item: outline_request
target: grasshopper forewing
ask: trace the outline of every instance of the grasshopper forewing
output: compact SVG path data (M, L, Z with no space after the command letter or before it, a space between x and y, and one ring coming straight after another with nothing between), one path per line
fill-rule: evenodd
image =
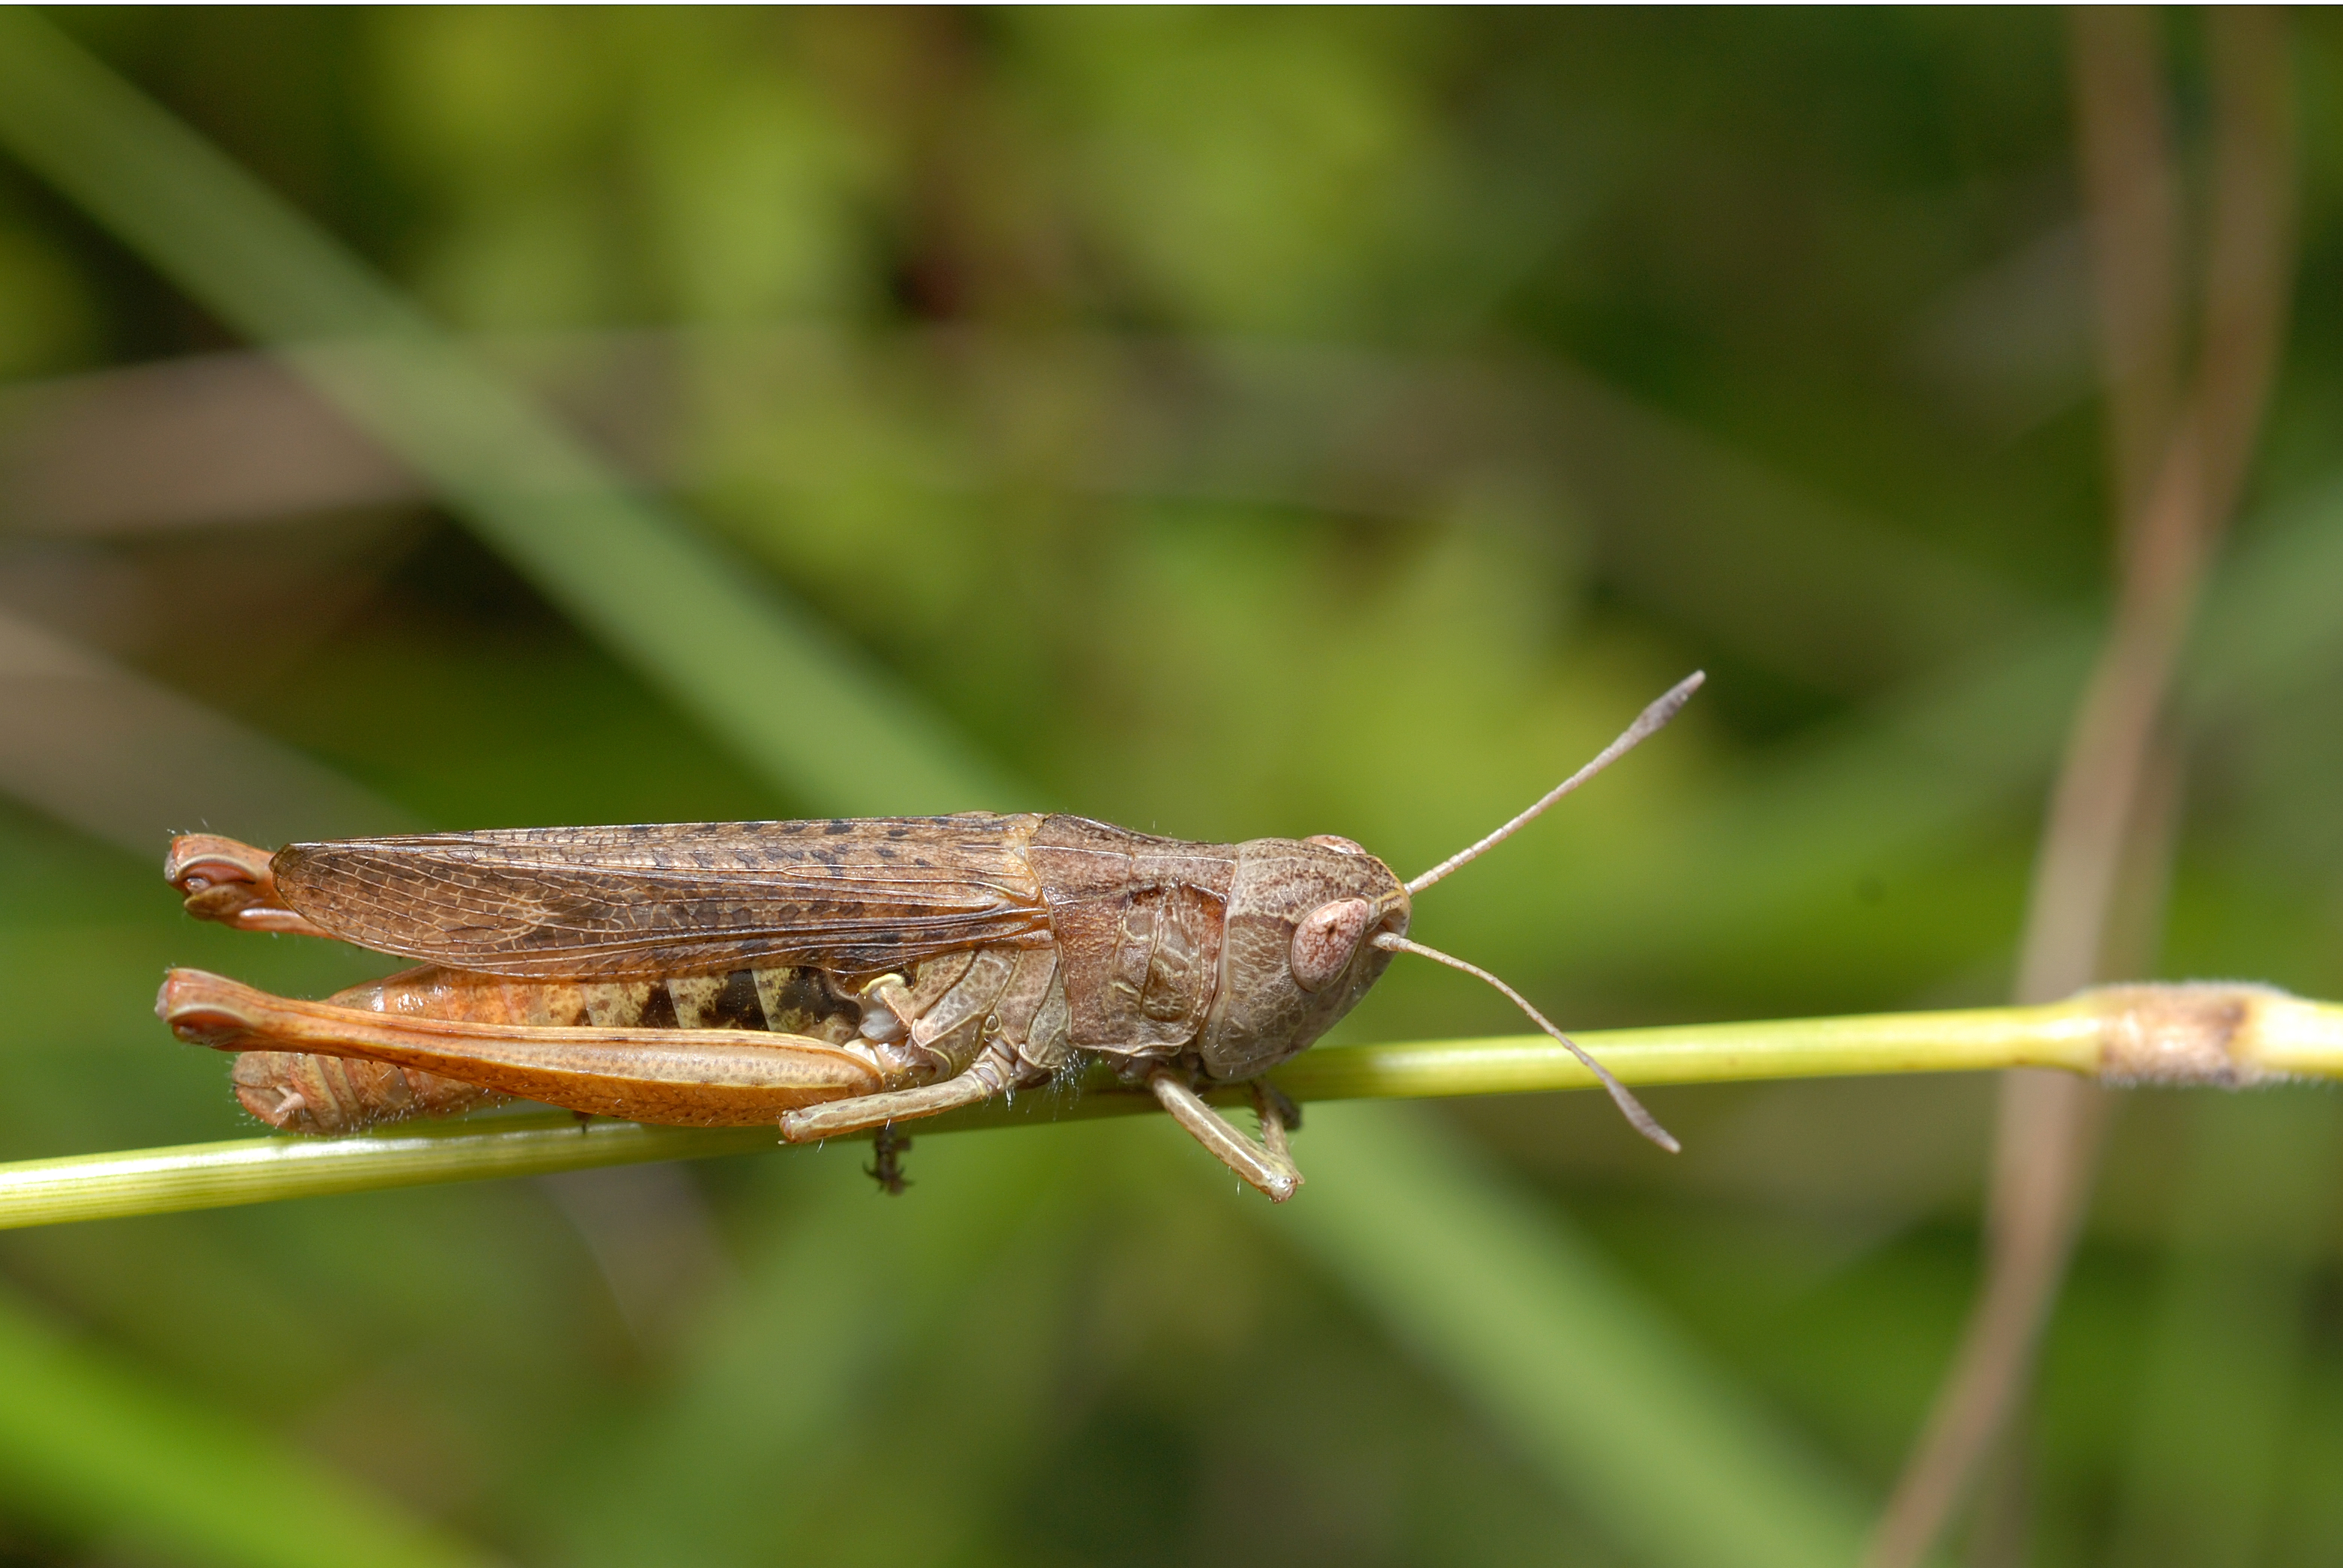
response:
M1262 1075L1311 1045L1371 987L1395 952L1418 952L1490 981L1574 1052L1577 1047L1496 977L1406 939L1413 896L1512 833L1671 718L1702 680L1696 674L1655 702L1601 756L1503 828L1408 883L1355 843L1332 836L1210 845L1143 835L1072 816L1028 814L529 829L293 844L273 854L205 834L176 840L166 869L192 914L246 929L318 934L420 961L421 966L317 1002L283 1000L199 970L172 970L157 1010L181 1039L240 1053L234 1078L241 1102L272 1126L327 1133L518 1096L587 1112L679 1126L772 1123L793 1143L878 1129L1049 1081L1091 1058L1149 1090L1180 1123L1245 1180L1281 1202L1302 1183L1286 1141L1299 1116ZM1249 1137L1207 1101L1202 1091L1250 1083L1262 1136ZM1674 1147L1622 1086L1579 1051L1640 1131ZM888 1138L877 1169L891 1191L903 1184Z

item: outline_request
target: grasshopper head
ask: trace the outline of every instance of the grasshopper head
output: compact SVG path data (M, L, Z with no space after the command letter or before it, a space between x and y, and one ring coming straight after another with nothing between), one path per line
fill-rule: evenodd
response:
M1222 942L1220 977L1214 1001L1195 1047L1208 1074L1223 1081L1253 1077L1306 1049L1363 996L1390 962L1390 953L1373 945L1377 934L1404 935L1411 910L1409 891L1383 862L1348 839L1322 836L1308 839L1258 839L1239 846Z
M1670 720L1704 681L1697 671L1647 707L1633 724L1596 758L1503 827L1404 884L1383 862L1352 841L1326 835L1305 840L1265 839L1241 844L1227 908L1218 994L1195 1046L1206 1072L1222 1081L1253 1077L1300 1053L1350 1009L1380 975L1394 952L1408 951L1473 975L1498 990L1590 1069L1635 1129L1673 1153L1678 1145L1620 1082L1504 981L1477 966L1406 939L1412 898L1501 843Z

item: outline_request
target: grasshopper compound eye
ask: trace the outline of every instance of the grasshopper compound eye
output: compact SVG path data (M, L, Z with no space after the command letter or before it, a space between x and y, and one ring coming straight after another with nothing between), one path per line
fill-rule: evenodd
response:
M1364 900L1352 898L1324 904L1311 913L1296 928L1290 948L1290 971L1295 983L1304 991L1316 992L1340 976L1348 967L1373 916L1373 908Z

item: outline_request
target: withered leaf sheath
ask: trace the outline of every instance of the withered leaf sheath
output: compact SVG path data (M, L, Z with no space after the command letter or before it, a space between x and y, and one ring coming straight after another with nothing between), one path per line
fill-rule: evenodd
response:
M1399 950L1418 951L1503 982L1406 940L1412 894L1493 845L1663 722L1699 682L1696 676L1653 706L1607 752L1506 827L1408 885L1359 845L1330 836L1209 845L1146 835L1072 816L1029 814L524 829L293 844L273 854L210 835L177 839L166 866L192 914L243 928L324 935L420 961L421 967L317 1003L276 998L200 970L173 970L157 1010L182 1039L242 1053L234 1077L242 1103L275 1126L327 1133L514 1095L592 1113L679 1126L775 1123L791 1142L881 1128L1050 1081L1081 1056L1151 1088L1166 1111L1247 1181L1281 1201L1301 1183L1285 1142L1292 1111L1261 1076L1306 1048L1353 1007ZM1200 1095L1200 1088L1251 1081L1262 1137L1245 1136ZM1591 1059L1624 1110L1657 1141L1673 1142ZM884 1151L879 1169L898 1190L900 1171Z

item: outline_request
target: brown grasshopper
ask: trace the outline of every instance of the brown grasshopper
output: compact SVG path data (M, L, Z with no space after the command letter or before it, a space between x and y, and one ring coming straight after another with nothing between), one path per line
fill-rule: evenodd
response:
M879 1129L881 1184L901 1188L892 1125L1051 1081L1094 1057L1148 1091L1200 1142L1275 1202L1302 1183L1286 1140L1299 1114L1263 1078L1343 1017L1398 952L1417 953L1487 980L1587 1064L1636 1128L1672 1151L1677 1145L1621 1085L1502 980L1406 938L1413 897L1508 837L1670 719L1702 681L1696 673L1654 703L1602 754L1503 827L1407 883L1354 842L1332 836L1208 845L1144 835L1067 815L1021 814L508 830L294 844L273 854L208 835L177 839L166 867L191 914L244 929L323 935L423 963L319 1002L281 999L200 970L171 970L156 1010L182 1040L241 1053L233 1078L243 1104L272 1126L327 1133L516 1096L589 1113L677 1126L775 1123L789 1143ZM1249 1084L1261 1134L1250 1138L1203 1099L1200 1087Z

